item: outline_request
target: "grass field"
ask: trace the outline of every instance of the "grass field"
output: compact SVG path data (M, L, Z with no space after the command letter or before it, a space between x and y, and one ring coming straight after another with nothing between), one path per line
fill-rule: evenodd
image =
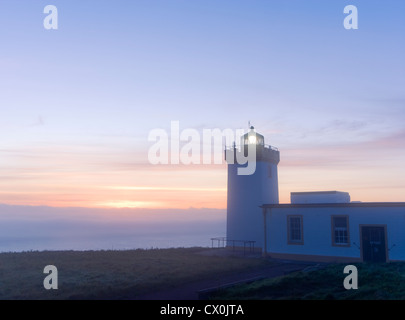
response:
M132 299L141 294L162 289L166 289L192 281L215 277L219 278L224 274L259 266L267 262L260 259L248 259L233 257L223 257L198 254L210 249L198 248L180 248L176 249L162 249L115 251L48 251L40 252L0 253L0 299ZM43 284L44 278L48 275L43 273L45 265L55 265L58 270L58 290L45 290Z
M250 284L236 286L219 292L210 298L215 299L277 300L330 300L334 299L339 300L405 300L405 263L391 263L387 264L355 264L358 269L358 290L346 290L343 285L343 281L347 274L343 274L344 264L338 264L330 265L323 269L306 272L300 272L277 278L260 280Z
M160 249L117 251L56 251L9 253L0 253L0 299L135 299L141 295L160 290L167 290L196 280L217 279L229 274L271 264L268 260L254 258L250 259L232 256L218 256L206 254L210 249L202 248L178 248L176 249ZM346 276L343 271L345 265L341 264L330 265L317 270L296 272L285 276L271 279L265 279L248 284L235 286L216 293L210 299L253 300L271 299L275 300L280 299L284 300L299 299L307 300L348 299L384 300L405 299L405 263L391 263L387 264L357 264L359 277L359 290L345 290L342 283ZM58 269L58 290L44 290L43 281L46 276L42 271L46 265L55 265Z

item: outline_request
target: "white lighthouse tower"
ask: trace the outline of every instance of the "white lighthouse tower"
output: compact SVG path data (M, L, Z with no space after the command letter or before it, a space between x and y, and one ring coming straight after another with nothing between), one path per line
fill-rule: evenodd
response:
M235 145L231 148L225 150L225 158L228 164L227 203L227 241L228 247L237 243L242 247L246 241L255 241L255 247L263 247L263 221L262 210L258 207L264 204L279 204L278 183L278 173L277 166L280 160L280 155L279 150L264 143L264 137L256 132L254 127L250 127L250 131L242 136L240 148ZM241 154L246 156L248 149L254 145L256 152L255 156L256 160L255 169L252 174L242 175L237 169L248 166L237 160L242 158Z

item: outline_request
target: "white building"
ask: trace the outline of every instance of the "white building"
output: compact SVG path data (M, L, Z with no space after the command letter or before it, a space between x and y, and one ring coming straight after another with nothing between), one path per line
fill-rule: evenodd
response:
M237 241L240 245L249 241L255 241L257 247L261 248L264 254L275 258L332 262L357 262L366 261L383 262L405 260L405 202L350 202L350 195L345 192L332 191L314 192L291 192L291 204L278 204L278 190L277 167L280 157L278 149L264 145L264 137L256 133L252 130L242 138L242 146L240 150L227 150L225 154L228 162L228 188L227 233L228 246ZM246 143L256 143L258 167L252 176L242 176L237 174L236 169L242 165L229 163L229 157L246 148ZM254 134L258 139L247 139Z

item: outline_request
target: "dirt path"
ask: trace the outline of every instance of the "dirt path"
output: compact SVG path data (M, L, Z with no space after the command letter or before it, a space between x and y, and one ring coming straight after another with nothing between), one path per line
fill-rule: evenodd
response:
M236 273L233 273L226 276L192 282L172 288L146 294L136 297L139 300L198 300L199 296L198 292L204 290L224 286L235 283L248 281L256 278L267 277L275 277L284 275L292 272L301 270L309 266L309 263L294 262L278 261L265 266Z

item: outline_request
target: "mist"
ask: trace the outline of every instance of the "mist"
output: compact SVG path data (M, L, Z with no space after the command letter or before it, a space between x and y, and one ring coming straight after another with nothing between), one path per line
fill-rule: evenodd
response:
M40 206L13 206L0 204L0 252L10 252L54 250L115 250L160 248L201 246L206 247L211 245L210 237L225 236L226 222L226 214L224 209L134 209L129 208L117 209L75 208L64 208Z

